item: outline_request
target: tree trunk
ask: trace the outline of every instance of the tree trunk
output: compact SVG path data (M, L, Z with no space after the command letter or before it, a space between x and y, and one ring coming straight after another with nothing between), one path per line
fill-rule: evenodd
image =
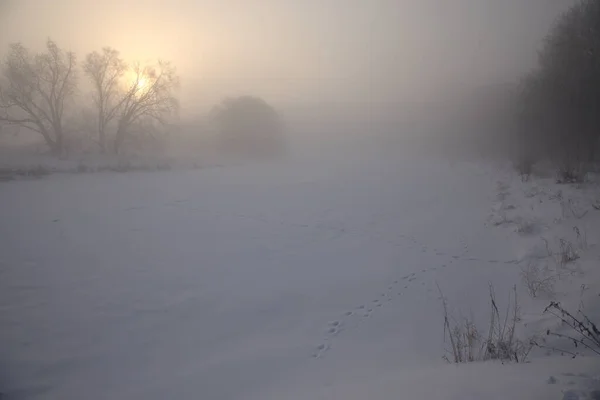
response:
M124 139L124 130L123 130L120 125L116 133L114 143L114 150L115 154L118 154Z
M98 143L102 154L106 153L106 125L105 114L103 106L101 104L98 117ZM101 101L103 101L102 99L101 97Z
M104 132L102 132L99 136L99 142L100 152L103 154L107 153L106 152L106 138Z
M58 141L57 140L53 140L50 134L43 125L39 124L38 125L39 131L44 139L48 147L53 155L59 155L61 150L62 144L58 143Z
M53 131L54 129L55 138L56 150L59 156L59 157L63 155L65 148L64 135L62 127L59 120L55 125L54 123Z
M98 123L98 144L100 148L100 153L105 153L105 137L103 129L103 124L101 118Z

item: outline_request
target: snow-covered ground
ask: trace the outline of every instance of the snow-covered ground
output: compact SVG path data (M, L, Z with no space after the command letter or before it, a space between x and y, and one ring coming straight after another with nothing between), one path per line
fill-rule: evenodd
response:
M442 314L437 283L455 312L469 312L479 321L486 322L488 282L492 282L499 299L516 283L522 293L521 265L540 233L522 236L503 213L517 214L534 197L520 196L518 178L487 166L369 148L362 156L344 154L324 157L300 158L283 162L182 171L76 174L54 175L43 179L3 182L0 187L0 389L7 399L409 399L560 399L564 390L588 390L600 365L592 358L545 357L524 365L478 364L463 366L448 365L441 358L444 353ZM540 298L524 304L527 321L551 324L536 317L546 304ZM556 376L557 384L547 384L550 375Z

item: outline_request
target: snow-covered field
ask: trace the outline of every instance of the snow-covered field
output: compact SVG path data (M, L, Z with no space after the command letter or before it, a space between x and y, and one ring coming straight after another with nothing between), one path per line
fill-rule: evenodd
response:
M488 166L372 150L361 156L337 155L279 162L184 171L76 174L59 174L37 180L18 180L0 184L0 392L8 399L446 399L559 399L563 390L588 390L600 365L592 357L547 357L520 365L482 364L451 366L441 359L444 352L442 314L437 283L455 312L469 313L486 325L488 282L492 282L501 301L515 283L525 297L519 263L535 245L535 237L520 235L508 221L496 221L508 208L514 215L534 197L518 196L521 187L510 190L516 177ZM523 301L527 320L550 324L533 315L547 304ZM557 384L546 383L550 375L557 376ZM597 280L589 285L591 291L598 289ZM590 249L595 240L589 227ZM514 209L505 203L514 197Z

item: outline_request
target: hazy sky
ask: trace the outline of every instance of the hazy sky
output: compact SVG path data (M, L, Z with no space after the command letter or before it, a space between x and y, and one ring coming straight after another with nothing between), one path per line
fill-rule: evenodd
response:
M127 59L167 59L176 63L182 78L182 96L188 100L212 101L222 95L257 94L273 101L303 101L367 99L380 100L417 100L430 98L448 87L497 82L512 79L532 65L540 40L558 13L569 5L568 0L105 0L0 0L0 40L3 46L12 41L21 41L33 47L42 45L48 35L61 45L83 54L106 45L118 48Z

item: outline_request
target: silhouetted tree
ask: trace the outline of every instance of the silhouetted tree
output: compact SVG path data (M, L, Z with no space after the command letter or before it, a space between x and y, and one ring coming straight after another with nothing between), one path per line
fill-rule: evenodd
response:
M145 120L164 125L168 123L168 118L178 111L178 100L174 96L174 92L178 85L178 78L174 67L164 62L160 62L155 66L143 66L136 64L129 70L131 77L118 104L118 109L116 117L117 125L114 143L114 151L118 153L121 147L131 133L132 127Z
M84 72L90 80L93 86L93 92L92 96L97 112L97 140L102 152L106 151L107 145L107 129L110 123L114 120L118 113L124 97L122 92L123 84L122 80L127 70L127 65L120 56L119 52L109 47L104 47L101 52L93 52L87 55L83 67Z
M282 120L276 110L260 98L249 96L226 99L212 110L211 119L217 131L220 150L226 154L236 156L264 158L281 155L284 150L284 128Z
M2 67L2 79L0 85L0 122L17 125L39 133L53 152L60 154L64 152L65 141L64 126L65 108L74 95L77 83L76 60L74 53L62 51L54 41L48 39L46 43L46 51L32 56L20 42L11 45Z

